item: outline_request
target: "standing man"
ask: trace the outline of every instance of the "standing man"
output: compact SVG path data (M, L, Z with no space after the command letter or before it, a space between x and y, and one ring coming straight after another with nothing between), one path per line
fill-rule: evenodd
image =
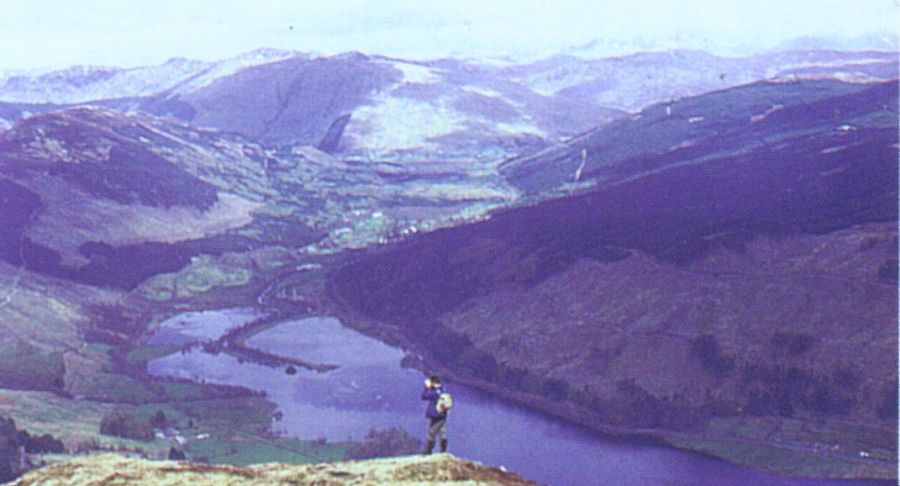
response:
M429 421L427 443L425 454L431 454L435 444L436 435L440 434L440 452L446 452L447 446L446 429L447 425L447 410L438 406L441 396L445 391L441 382L441 378L437 375L431 375L425 382L425 388L421 396L422 400L427 400L426 416Z

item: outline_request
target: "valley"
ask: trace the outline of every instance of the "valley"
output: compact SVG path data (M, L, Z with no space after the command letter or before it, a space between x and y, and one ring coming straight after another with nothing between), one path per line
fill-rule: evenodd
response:
M195 437L186 449L192 459L213 463L304 462L349 458L358 437L305 437L276 428L289 411L251 383L151 372L154 363L207 355L281 379L342 371L331 363L251 344L288 321L330 315L349 328L393 346L408 376L438 370L474 396L484 393L578 425L594 433L693 451L775 477L896 479L897 427L897 82L881 82L892 62L879 53L788 55L773 73L750 69L748 60L727 65L728 82L717 86L718 73L637 99L600 88L630 71L610 66L660 62L660 72L711 60L684 52L590 62L561 58L533 65L490 68L445 60L422 64L356 53L314 60L291 53L260 52L265 61L240 68L174 62L177 80L96 102L99 91L73 92L25 115L21 104L42 99L24 88L7 97L10 126L0 136L0 412L33 434L48 433L62 440L68 453L112 449L159 459L168 453L176 435ZM147 423L161 411L172 427L147 441L99 433L104 417L125 413ZM247 315L191 337L157 334L188 314L237 309ZM303 98L338 84L331 100ZM856 69L852 84L827 68ZM596 101L598 89L619 104ZM245 117L244 105L264 111Z

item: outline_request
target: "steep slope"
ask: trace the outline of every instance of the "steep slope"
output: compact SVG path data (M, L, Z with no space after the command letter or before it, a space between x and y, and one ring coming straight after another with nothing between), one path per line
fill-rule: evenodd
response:
M304 484L343 484L347 485L378 484L414 485L441 484L477 485L535 485L515 474L458 459L448 455L441 454L427 457L406 457L342 463L309 465L272 464L249 467L219 466L134 459L110 455L92 456L37 470L26 475L13 484L18 486L37 485L91 485L112 483L124 485L137 484L172 485L183 484L210 485L233 484L253 485Z
M194 115L189 118L195 125L234 131L268 143L314 144L323 138L327 129L335 119L363 103L375 92L401 74L389 68L359 61L351 55L346 58L294 59L244 70L231 77L221 79L207 87L178 97L178 102L189 105Z
M894 475L896 454L897 176L897 87L894 83L865 87L812 83L756 85L683 101L686 112L675 120L660 106L549 152L509 164L505 172L538 201L560 187L559 172L584 174L580 193L493 214L488 221L420 236L394 249L365 256L334 274L334 294L352 309L347 315L358 322L379 321L395 327L423 352L431 367L445 367L462 378L602 430L640 432L761 468L796 474L837 476ZM748 95L760 90L783 100L785 108L765 114L769 99ZM815 453L822 443L836 445L839 458ZM667 151L682 140L687 129L696 144ZM595 154L579 170L582 150ZM742 454L749 443L767 453ZM689 116L704 116L702 122L690 124ZM749 113L767 115L752 123Z

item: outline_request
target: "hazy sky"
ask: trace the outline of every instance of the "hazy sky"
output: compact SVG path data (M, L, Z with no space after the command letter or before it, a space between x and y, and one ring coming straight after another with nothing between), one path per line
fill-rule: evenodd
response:
M331 54L351 50L413 58L548 53L600 39L647 48L672 47L679 44L728 52L771 47L798 36L825 36L896 35L900 0L439 0L257 0L253 1L199 0L4 0L0 22L0 69L10 69L91 64L128 66L160 63L174 56L209 60L229 57L259 47L273 47Z

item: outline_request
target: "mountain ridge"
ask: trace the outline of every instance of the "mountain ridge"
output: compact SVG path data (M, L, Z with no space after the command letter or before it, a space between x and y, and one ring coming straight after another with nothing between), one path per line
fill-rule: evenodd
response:
M530 63L496 66L470 60L413 61L358 53L314 57L299 52L263 50L210 64L174 59L160 66L126 70L78 68L31 77L20 75L0 76L2 125L8 125L31 113L86 103L177 118L197 126L237 132L270 145L317 144L336 120L349 113L351 118L335 150L349 156L366 159L385 157L412 161L431 156L460 159L495 160L523 154L553 144L657 102L681 98L765 79L818 77L875 81L896 76L896 55L872 52L776 52L741 58L723 58L699 51L677 50L641 53L602 59L583 59L564 54ZM129 86L127 79L135 69L156 80ZM75 92L67 98L56 93Z

